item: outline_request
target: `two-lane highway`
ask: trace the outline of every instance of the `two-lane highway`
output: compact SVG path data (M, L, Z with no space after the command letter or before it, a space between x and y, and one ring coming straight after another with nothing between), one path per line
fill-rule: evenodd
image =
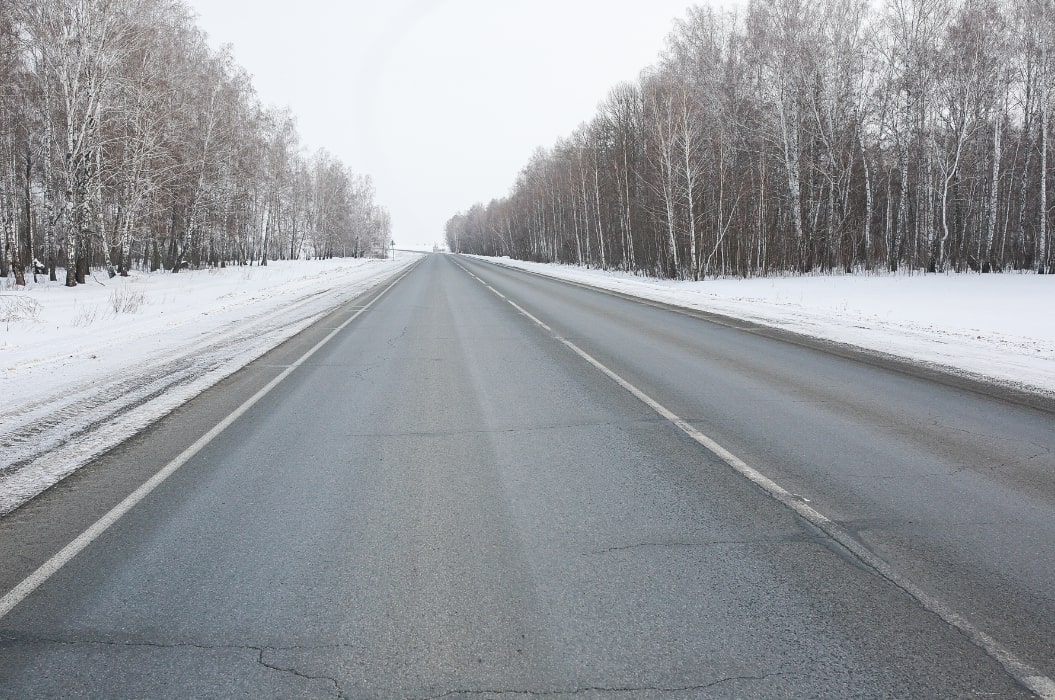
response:
M667 310L454 256L430 255L303 362L279 353L288 376L0 619L0 697L483 697L544 695L655 697L1030 697L1055 675L1055 421L1052 414ZM730 455L795 496L790 506L731 466ZM34 520L62 519L44 501L31 505ZM700 444L695 431L729 452L725 456ZM66 543L25 548L49 554ZM29 572L43 561L10 561Z

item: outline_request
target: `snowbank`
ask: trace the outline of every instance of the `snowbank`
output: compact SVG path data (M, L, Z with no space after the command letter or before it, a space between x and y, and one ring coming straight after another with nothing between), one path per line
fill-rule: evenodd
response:
M1055 393L1055 277L1030 274L945 274L941 275L869 274L710 280L699 282L652 279L625 273L484 257L496 263L659 302L756 322L803 334L873 350L1042 393Z
M29 283L25 289L14 288L10 280L0 280L0 378L3 388L0 410L0 516L11 510L102 453L311 324L332 309L392 277L421 257L416 253L400 253L396 260L350 259L269 262L266 267L253 266L153 274L135 273L127 278L92 277L86 284L68 290L59 283Z

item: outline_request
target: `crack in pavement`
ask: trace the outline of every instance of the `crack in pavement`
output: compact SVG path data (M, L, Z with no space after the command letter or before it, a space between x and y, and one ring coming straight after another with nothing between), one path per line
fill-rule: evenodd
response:
M163 649L176 649L185 648L202 650L206 651L227 650L259 651L263 647L243 644L207 644L195 642L160 642L150 641L83 639L63 639L33 636L15 636L0 634L0 646L23 644L28 645L87 646L139 647Z
M82 646L103 646L133 648L145 648L170 650L177 649L191 649L203 651L233 651L252 652L256 663L272 671L290 674L303 679L325 681L333 684L336 698L344 700L348 697L344 693L336 677L309 674L299 671L294 667L284 667L265 661L265 654L286 651L304 651L343 648L350 646L345 644L277 647L246 644L206 644L198 642L185 642L125 641L90 639L63 639L28 636L15 636L0 634L0 647L22 644L27 645Z
M611 547L599 550L584 552L583 556L601 555L616 552L644 548L701 548L726 545L781 544L815 543L817 538L804 535L790 535L785 537L767 538L758 538L723 540L713 540L693 542L689 541L653 542L647 542Z
M407 334L410 326L404 326L400 332L396 335L388 339L385 343L390 347L395 347L398 341L402 340Z
M346 644L272 646L247 644L210 644L192 641L170 642L92 639L68 639L0 634L0 647L14 644L72 646L102 646L161 649L191 649L205 651L233 651L252 652L254 662L271 671L288 674L308 681L323 681L333 685L334 697L338 700L347 700L351 697L345 692L336 676L308 673L300 670L294 665L286 666L267 659L266 655L287 651L304 651L358 647ZM774 672L755 676L746 675L722 677L708 683L678 686L580 686L571 688L546 690L518 688L451 689L437 695L422 696L416 700L437 700L454 696L503 696L552 697L580 695L589 693L602 694L622 694L648 692L671 693L699 691L735 681L761 681L769 678L788 676L786 672ZM408 693L402 697L412 698Z
M509 696L548 697L579 695L588 693L607 694L619 694L649 692L676 693L706 690L722 684L739 681L761 681L774 677L782 677L789 675L782 672L775 672L754 676L732 676L719 678L709 683L683 686L585 686L559 690L501 689L460 689L450 690L439 695L421 697L415 700L436 700L456 696Z
M345 695L337 678L333 676L316 675L312 675L299 671L294 667L282 667L265 661L264 656L269 650L273 652L277 649L269 647L261 647L259 651L257 662L264 667L274 671L286 673L308 680L316 680L327 681L333 684L335 693L335 697L339 700L346 700L348 696Z
M990 434L982 432L954 426L943 423L937 419L931 419L931 425L943 430L960 433L974 437L981 438L993 442L1008 442L1014 444L1021 444L1016 438ZM1052 448L1049 446L1033 441L1027 441L1023 444L1031 445L1044 452L1050 453Z
M1051 455L1054 449L1050 446L1033 441L1021 442L1013 438L990 434L944 424L935 419L931 421L931 425L942 430L963 434L976 438L980 438L990 443L1006 442L1015 445L1027 445L1035 448L1033 454L1001 461L994 467L990 467L989 470L1013 467L1038 458ZM956 476L965 471L979 469L976 465L964 464L948 472L947 476Z
M1006 461L998 465L996 469L1005 469L1011 467L1021 466L1029 462L1045 457L1050 457L1052 453L1051 448L1042 447L1041 451L1026 456L1011 460ZM1035 443L1027 443L1031 444L1035 445Z
M272 645L209 643L190 641L163 642L134 640L85 639L64 639L19 633L9 632L0 632L0 644L8 643L69 645L134 646L165 648L178 648L183 647L207 650L230 649L242 649L256 651L263 649L275 651L308 651L331 650L350 648L361 649L360 645L336 642L329 644L298 644L278 646Z

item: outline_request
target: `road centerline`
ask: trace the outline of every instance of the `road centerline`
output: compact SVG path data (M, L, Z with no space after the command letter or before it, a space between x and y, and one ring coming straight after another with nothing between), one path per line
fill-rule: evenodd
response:
M498 290L459 262L454 262L459 268L573 352L676 427L698 444L766 492L772 498L810 522L880 576L913 598L924 608L961 633L988 656L993 659L1018 683L1045 700L1055 700L1055 681L1020 659L998 641L971 623L963 616L924 590L857 541L845 530L818 510L808 505L802 497L790 492L760 472L599 361L574 343L558 334L547 324Z

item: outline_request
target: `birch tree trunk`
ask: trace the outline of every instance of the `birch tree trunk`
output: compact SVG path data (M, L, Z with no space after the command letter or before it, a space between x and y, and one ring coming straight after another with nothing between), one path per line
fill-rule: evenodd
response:
M871 269L872 248L871 237L871 227L874 209L871 176L862 130L858 128L858 139L862 160L862 166L864 178L865 198L865 211L863 219L863 240L865 269Z
M1002 111L998 110L994 116L992 163L990 195L988 205L988 216L984 252L984 260L980 262L982 272L989 272L994 268L993 253L994 240L997 222L999 215L1000 168L1002 153L1001 141L1002 133Z
M1044 67L1044 72L1040 97L1040 151L1039 214L1036 250L1036 272L1043 274L1049 272L1048 263L1047 218L1048 214L1047 203L1048 122L1047 65L1046 67L1047 55L1045 50L1042 60Z

